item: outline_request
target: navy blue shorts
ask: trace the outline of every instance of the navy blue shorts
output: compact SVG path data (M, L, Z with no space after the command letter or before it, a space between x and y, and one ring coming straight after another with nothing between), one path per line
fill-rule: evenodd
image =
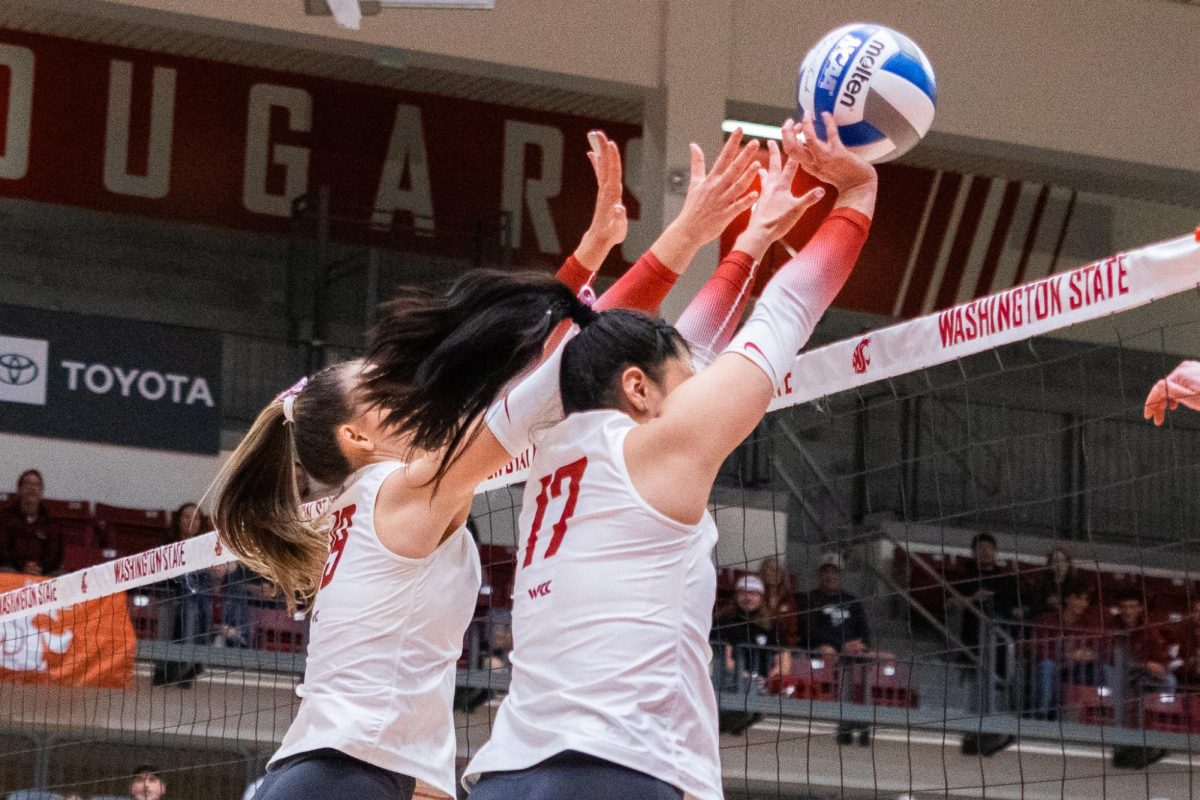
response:
M470 800L633 800L680 800L685 794L670 784L646 774L599 758L569 750L527 769L515 771L486 773L480 777L470 794Z
M352 798L356 800L411 800L415 787L414 779L359 760L333 749L323 749L295 755L284 760L269 772L255 793L253 800L328 800L332 798Z

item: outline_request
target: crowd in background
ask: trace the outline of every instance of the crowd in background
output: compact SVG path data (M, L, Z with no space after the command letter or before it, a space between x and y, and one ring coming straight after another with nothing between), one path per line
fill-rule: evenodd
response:
M1031 705L1037 717L1054 718L1063 684L1110 686L1117 679L1128 680L1135 691L1174 690L1181 685L1200 685L1200 596L1191 602L1190 613L1174 621L1151 620L1144 591L1133 585L1114 596L1102 598L1096 579L1077 570L1069 550L1060 544L1049 550L1044 567L1017 573L999 561L995 538L984 532L973 539L970 558L945 575L947 591L965 607L958 633L963 659L978 659L990 625L1019 643L1021 659L1032 666ZM793 574L775 558L763 559L756 571L742 574L714 612L712 642L726 670L766 678L789 672L791 651L803 651L829 661L893 658L892 654L874 649L863 601L845 589L841 558L831 554L822 561L807 592L798 590ZM279 604L272 586L243 566L236 563L188 573L146 589L158 602L171 604L160 638L187 643L250 647L250 607L255 604ZM63 569L63 538L46 511L44 478L37 469L27 469L18 476L15 493L0 508L0 571L51 577ZM488 665L506 667L512 635L506 607L487 609L481 645ZM171 512L166 541L184 541L209 527L196 503L186 502ZM187 685L200 671L198 664L159 664L154 675L158 682ZM307 494L307 478L301 475L300 494Z

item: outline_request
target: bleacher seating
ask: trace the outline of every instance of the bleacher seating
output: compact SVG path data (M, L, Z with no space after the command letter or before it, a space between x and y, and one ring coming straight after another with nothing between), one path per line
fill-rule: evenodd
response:
M304 653L307 645L309 622L303 615L293 615L284 608L250 605L251 646L255 649L275 652L292 653Z
M106 557L114 557L134 554L166 543L169 520L168 512L157 509L150 510L120 507L97 503L95 509L96 528L101 538Z
M791 668L789 674L773 677L768 683L767 688L773 693L786 695L798 699L831 701L837 698L838 682L835 666L822 658L798 652L791 660Z

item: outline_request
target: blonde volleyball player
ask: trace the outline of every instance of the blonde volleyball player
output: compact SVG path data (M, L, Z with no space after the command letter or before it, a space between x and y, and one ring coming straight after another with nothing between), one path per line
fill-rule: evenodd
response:
M1168 410L1174 411L1181 405L1200 412L1200 361L1184 360L1170 374L1156 382L1147 396L1144 407L1144 418L1153 421L1156 426L1162 426Z
M841 146L831 119L829 142L820 142L806 119L802 145L793 126L787 126L788 166L773 165L739 248L755 257L793 225L805 205L789 188L797 165L839 190L837 205L807 246L772 278L747 323L714 362L696 374L680 332L660 321L627 310L596 314L564 348L560 388L566 419L540 437L523 505L515 598L511 686L496 716L491 738L470 763L464 780L474 800L595 800L675 798L686 794L705 800L722 797L716 702L710 677L708 636L715 593L715 573L711 556L718 532L705 506L720 463L756 426L812 329L848 277L868 231L878 185L873 167Z
M386 307L383 321L373 333L369 360L328 367L279 397L264 409L219 476L215 519L224 541L248 564L313 611L301 706L256 796L259 800L342 797L364 800L411 797L417 779L454 795L455 740L451 707L455 666L481 583L479 557L464 525L477 482L503 466L533 425L558 419L560 405L537 386L556 394L558 369L555 357L541 365L480 420L501 391L543 352L543 343L561 319L588 319L594 312L577 300L574 290L548 277L478 272L462 277L446 294L410 289ZM600 299L597 308L618 304L654 310L699 246L712 239L754 200L744 194L753 174L754 148L731 143L702 181L692 186L682 212L646 255ZM318 482L340 488L328 514L329 531L302 519L292 473L297 462ZM619 159L612 193L615 145L603 141L595 160L601 180L601 205L620 205ZM429 389L442 417L431 429L428 420L398 415L396 407ZM587 266L595 269L625 226L605 223L602 243ZM390 427L370 398L391 398ZM420 437L434 430L446 446L422 449ZM597 218L624 220L622 209Z

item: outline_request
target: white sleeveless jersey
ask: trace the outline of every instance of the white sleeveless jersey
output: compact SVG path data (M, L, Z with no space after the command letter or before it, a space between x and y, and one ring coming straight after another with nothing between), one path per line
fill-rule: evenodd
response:
M365 762L416 778L454 797L456 744L452 707L457 661L461 654L464 634L473 616L481 578L479 554L466 527L459 529L425 559L409 559L392 553L378 539L373 519L377 494L384 480L403 465L397 461L366 466L331 506L331 549L313 611L304 681L297 691L302 699L299 711L272 761L316 749L333 748Z
M708 512L696 526L676 522L650 507L635 490L628 473L623 451L626 435L637 423L618 411L597 411L572 415L547 432L539 443L524 494L513 616L512 682L496 717L490 740L469 763L463 783L470 788L482 773L528 768L564 750L580 751L654 776L701 800L722 798L716 698L710 678L711 651L708 642L717 581L711 556L718 529Z

